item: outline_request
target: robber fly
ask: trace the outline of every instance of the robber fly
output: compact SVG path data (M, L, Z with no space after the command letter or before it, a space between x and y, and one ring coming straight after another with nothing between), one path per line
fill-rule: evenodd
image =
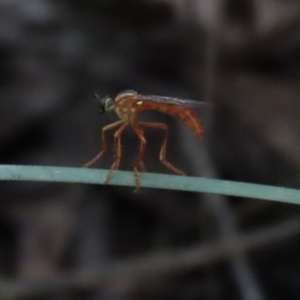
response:
M165 123L142 122L137 119L139 113L145 110L154 110L171 115L178 118L200 139L203 137L203 130L199 119L192 108L197 108L207 103L168 97L149 95L145 95L139 94L135 91L131 90L127 90L118 94L114 99L108 96L100 99L96 93L96 97L100 100L100 112L104 112L115 111L121 120L108 125L102 128L102 149L93 159L86 163L83 167L89 167L98 161L107 149L107 145L105 135L108 130L115 129L114 138L115 151L113 163L107 175L105 183L110 181L113 171L119 168L121 157L121 136L124 130L127 126L131 126L139 139L140 143L140 149L134 163L134 175L136 187L136 192L140 187L139 170L145 172L146 170L144 165L143 158L147 142L144 135L144 128L151 128L165 130L165 136L160 150L159 157L160 161L168 168L176 174L182 175L185 174L166 159L166 152L169 128Z

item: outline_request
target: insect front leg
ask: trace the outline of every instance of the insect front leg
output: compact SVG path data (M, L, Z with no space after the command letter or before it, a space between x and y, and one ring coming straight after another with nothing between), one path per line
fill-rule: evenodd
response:
M166 159L166 152L168 136L168 127L166 124L162 123L153 123L143 122L139 122L139 125L145 127L165 130L166 134L162 145L161 148L159 158L162 163L168 168L175 173L180 175L184 175L184 172L183 172L175 167L169 162Z
M97 162L105 152L107 148L106 140L105 136L105 132L118 126L119 126L125 122L121 120L106 126L102 128L102 142L101 151L91 160L82 166L86 168L89 167Z
M129 124L125 123L115 132L114 137L114 143L115 149L114 160L112 165L110 169L106 178L105 183L107 183L110 181L113 171L118 169L120 163L122 151L121 146L121 135L124 130L127 126Z

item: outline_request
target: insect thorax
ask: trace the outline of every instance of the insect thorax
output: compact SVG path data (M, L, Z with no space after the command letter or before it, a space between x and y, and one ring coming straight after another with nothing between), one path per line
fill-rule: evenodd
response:
M116 104L115 110L120 119L125 120L131 123L132 122L136 120L136 117L138 112L136 106L136 102L135 100L128 97L128 98L119 99L119 100Z

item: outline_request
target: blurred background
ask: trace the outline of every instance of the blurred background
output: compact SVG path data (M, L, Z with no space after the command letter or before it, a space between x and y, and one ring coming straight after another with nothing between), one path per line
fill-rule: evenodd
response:
M171 129L167 159L189 175L218 178L300 188L300 2L296 0L35 0L0 0L0 155L2 164L17 164L80 167L100 150L101 127L117 120L115 113L98 115L99 105L93 94L114 96L125 89L134 89L141 93L188 98L208 102L212 105L199 111L205 133L204 140L199 140L180 122L168 116L153 112L144 112L141 119L167 123ZM0 239L0 299L87 299L174 299L178 300L210 299L300 299L300 211L298 206L272 202L142 188L141 193L133 193L132 188L45 183L0 182ZM150 129L145 132L148 142L145 163L148 172L171 173L157 159L163 136L162 132ZM138 140L130 129L123 133L123 156L120 169L131 170L138 148ZM108 152L94 167L109 168L112 162L112 150Z

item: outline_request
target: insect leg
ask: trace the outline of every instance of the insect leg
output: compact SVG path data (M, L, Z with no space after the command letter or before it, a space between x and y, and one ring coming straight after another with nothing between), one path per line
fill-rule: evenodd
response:
M91 160L82 166L86 168L89 167L97 162L105 152L107 147L106 148L106 143L105 132L118 126L124 123L122 120L121 120L106 126L102 128L102 148L100 152Z
M144 164L143 161L140 161L139 164L139 166L142 172L146 172L146 169Z
M122 152L121 147L121 135L123 131L128 125L129 124L125 123L115 132L114 137L114 141L115 149L114 160L112 165L108 173L106 178L105 183L107 183L110 181L113 171L118 169L119 167Z
M159 158L162 163L168 168L172 171L177 174L182 175L185 173L175 167L169 162L166 159L166 152L168 136L168 127L166 124L162 123L155 123L141 122L137 123L141 126L146 127L157 129L162 129L166 131L166 134L163 143L161 147Z
M136 123L135 125L134 123L133 128L138 137L140 141L140 149L137 157L134 164L134 173L136 186L136 190L134 191L138 191L140 187L140 180L138 170L138 166L140 166L143 172L145 169L143 161L143 157L146 147L147 142L144 136L144 132Z

